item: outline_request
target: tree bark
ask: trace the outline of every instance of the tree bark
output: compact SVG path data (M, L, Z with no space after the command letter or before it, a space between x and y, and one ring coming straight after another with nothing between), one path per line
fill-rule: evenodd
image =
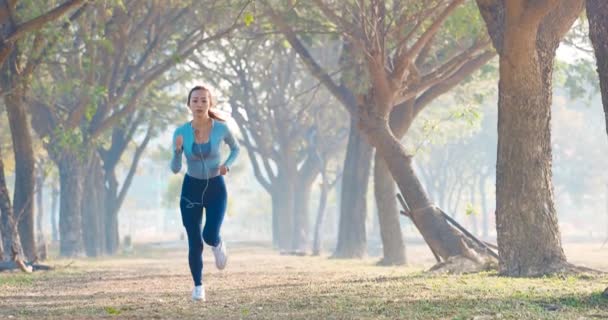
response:
M586 0L586 9L589 25L589 36L593 46L597 64L597 70L599 78L603 108L605 113L606 131L608 135L608 1L602 0Z
M504 34L510 49L517 53L518 60L502 54L500 61L499 105L498 118L498 146L496 194L497 200L496 220L498 246L501 259L499 265L501 273L511 276L532 276L545 274L557 265L561 265L566 260L562 247L553 198L551 163L551 145L550 128L551 106L551 73L555 50L551 48L538 48L538 53L520 46L527 40L517 38L514 29L512 34Z
M2 237L3 239L2 232L2 228L0 228L0 261L3 261L4 259L4 249L3 242Z
M374 184L376 204L378 208L378 216L383 247L383 257L379 263L382 265L402 265L406 263L405 249L396 200L396 189L394 180L383 159L376 153L374 164Z
M81 256L83 252L82 208L83 184L83 162L75 152L64 151L61 156L60 160L56 162L59 168L60 182L60 215L59 219L60 239L60 255L64 257L72 257Z
M120 243L120 238L118 224L118 213L119 211L115 203L118 193L118 182L114 168L108 168L107 161L104 161L105 171L105 179L106 183L105 190L105 196L106 200L105 203L106 207L105 220L105 241L106 253L110 255L116 254L118 251Z
M551 163L551 124L552 73L555 53L561 39L577 18L583 6L583 0L566 0L533 4L526 0L527 9L514 3L476 0L500 58L499 62L498 141L496 185L496 225L500 259L499 264L500 273L509 276L538 276L561 271L568 267L561 244L561 240L553 198Z
M36 213L37 211L36 220L36 231L38 235L38 239L44 243L43 223L44 217L44 209L43 205L44 193L44 185L45 177L44 170L42 167L43 165L40 161L36 169L37 174L36 179Z
M58 218L59 212L58 207L59 201L60 191L58 187L54 181L52 189L51 213L52 240L55 242L55 241L59 241Z
M310 196L313 184L320 172L320 165L316 152L315 146L310 144L308 151L308 156L297 173L297 178L294 182L296 183L294 187L295 192L294 205L294 223L293 244L292 249L297 253L305 253L310 247L310 224L309 220L310 206Z
M37 162L36 171L37 171L36 180L36 220L37 246L36 255L39 260L46 260L48 256L47 251L47 241L43 230L44 210L43 202L44 196L44 183L46 179L46 175L44 171L44 159Z
M5 177L3 160L2 155L2 151L0 148L0 237L2 237L1 241L3 245L4 253L2 259L5 260L10 260L14 257L10 255L15 255L15 260L20 260L23 256L23 252L19 235L16 223L17 223L11 203Z
M295 192L294 203L294 228L292 236L292 252L295 252L296 254L305 253L309 246L309 214L310 205L309 205L312 186L312 182L304 181L298 181L294 187Z
M367 204L366 197L370 172L372 151L371 146L365 141L357 128L357 121L352 117L344 167L344 175L342 181L342 185L340 207L340 213L337 244L334 252L333 257L338 258L360 258L365 255L367 243L365 223L367 212Z
M275 227L277 228L277 243L279 251L283 253L289 252L292 244L293 219L294 198L293 185L288 183L285 178L279 178L275 191L272 194L272 204L273 214L276 218L276 223Z
M4 99L10 125L15 159L15 187L13 199L13 206L15 217L18 221L18 228L25 256L28 260L33 261L36 256L36 249L34 215L33 209L35 186L35 161L32 146L31 130L24 104L23 103L23 91L16 86L12 85L11 90L6 94ZM16 63L15 57L18 53L16 49L11 53L8 63L7 69ZM7 74L5 69L3 77L13 77ZM14 78L8 81L16 81Z
M105 251L105 232L104 217L106 213L105 206L105 199L104 174L100 159L96 153L92 157L86 173L83 177L84 183L82 202L81 204L83 237L86 255L89 257L96 257L102 255Z
M317 213L315 225L313 242L312 251L312 255L316 256L320 255L322 244L321 229L322 231L324 220L329 189L325 168L323 168L321 174L322 181L321 183L320 198Z

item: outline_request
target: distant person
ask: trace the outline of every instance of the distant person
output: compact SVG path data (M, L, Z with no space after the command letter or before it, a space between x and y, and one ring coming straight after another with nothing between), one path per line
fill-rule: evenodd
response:
M192 293L192 299L205 301L205 292L202 280L203 266L202 252L203 248L203 241L212 247L217 268L221 270L225 268L228 258L225 244L220 235L220 230L227 206L227 192L223 176L230 172L230 167L239 154L239 146L224 119L211 109L213 100L210 91L202 86L196 86L189 91L187 105L192 113L192 120L182 125L175 130L173 138L171 169L175 174L181 170L183 153L186 157L187 169L182 186L180 202L180 207L183 224L186 230L189 246L189 265L195 286ZM226 160L222 161L220 146L223 140L230 148L230 152ZM206 217L205 225L201 232L203 208L205 209Z

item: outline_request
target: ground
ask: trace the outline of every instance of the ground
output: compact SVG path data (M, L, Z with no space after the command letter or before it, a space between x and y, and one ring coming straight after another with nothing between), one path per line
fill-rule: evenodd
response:
M281 256L262 243L234 243L230 248L230 259L226 271L216 271L210 251L206 246L204 278L207 294L207 302L190 301L191 279L187 267L185 244L177 243L171 246L145 245L136 247L133 253L110 258L90 259L57 259L46 262L57 268L49 272L40 271L29 275L17 272L0 273L0 319L36 319L45 318L68 319L97 318L142 319L418 319L587 319L608 318L608 299L600 295L608 284L608 276L559 276L534 279L515 279L500 277L492 273L458 276L432 276L422 272L433 262L424 246L409 246L408 251L412 267L375 267L376 257L360 260L332 260L326 256L316 257ZM600 249L601 243L566 246L566 252L572 262L608 271L608 248Z

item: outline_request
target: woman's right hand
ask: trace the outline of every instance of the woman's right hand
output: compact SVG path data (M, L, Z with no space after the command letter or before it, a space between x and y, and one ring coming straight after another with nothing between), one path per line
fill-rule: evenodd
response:
M183 143L183 137L182 135L178 135L176 138L175 143L175 147L176 147L175 151L181 152L182 151Z

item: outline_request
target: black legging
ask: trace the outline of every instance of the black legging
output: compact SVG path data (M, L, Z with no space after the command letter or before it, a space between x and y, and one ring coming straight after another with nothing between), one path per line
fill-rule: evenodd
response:
M223 176L218 176L207 180L194 178L186 174L183 182L181 194L180 206L183 224L186 229L189 243L189 264L194 283L197 286L202 284L202 274L203 264L202 257L203 241L211 246L217 246L220 242L220 228L222 224L226 209L227 199L227 193L224 181ZM201 234L201 228L203 208L205 208L206 216L205 225ZM205 189L204 199L201 200Z

